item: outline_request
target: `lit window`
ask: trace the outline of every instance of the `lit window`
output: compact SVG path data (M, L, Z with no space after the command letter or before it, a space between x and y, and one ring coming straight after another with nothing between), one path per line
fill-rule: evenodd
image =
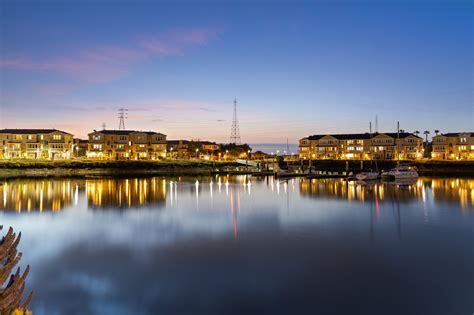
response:
M101 136L99 135L94 135L93 138L93 140L97 141L101 139Z
M62 138L62 136L57 134L56 134L54 135L53 136L53 140L61 140Z

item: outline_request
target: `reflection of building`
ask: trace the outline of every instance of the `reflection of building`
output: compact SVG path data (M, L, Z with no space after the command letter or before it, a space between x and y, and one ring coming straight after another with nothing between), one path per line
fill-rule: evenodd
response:
M126 208L157 205L164 206L166 201L166 180L158 178L145 178L123 179L102 179L86 180L86 192L88 203L91 207L98 208Z
M87 154L87 158L106 159L142 159L155 160L166 156L166 135L152 131L146 132L127 130L100 130L89 134L89 144Z
M464 133L448 133L434 136L432 142L433 147L432 154L432 159L447 160L459 160L474 159L474 132L466 132Z
M50 211L57 212L72 204L73 199L77 196L76 182L69 180L51 180L17 180L5 182L0 188L0 210L14 210L18 212L43 211Z
M0 143L1 147L0 154L0 158L18 158L41 159L67 159L72 156L73 142L73 135L65 132L54 129L4 129L0 131Z
M437 179L425 178L419 178L415 183L405 188L400 188L393 183L387 183L381 182L369 185L360 185L355 182L347 182L342 180L324 179L303 179L299 182L301 195L311 197L319 197L342 199L364 201L376 200L382 202L408 202L426 199L426 190L431 190L434 199L438 202L451 202L459 203L463 208L470 207L474 207L474 180L470 179L464 179L442 178Z
M410 133L400 133L398 136L397 133L377 133L370 135L368 132L363 134L346 134L324 135L315 135L304 138L299 141L299 152L300 158L311 159L392 159L396 158L405 159L417 159L422 157L423 153L423 140L419 137Z
M462 208L474 207L474 179L468 179L436 178L438 179L430 179L425 181L425 185L430 185L433 193L433 198L438 202L459 202Z
M305 196L312 197L323 197L328 198L353 200L364 201L368 201L376 199L379 201L391 201L396 197L398 201L405 202L414 201L422 196L421 190L423 187L421 178L415 183L418 185L413 185L408 189L395 189L398 187L390 183L386 183L382 182L367 186L359 184L355 182L348 182L343 180L325 179L302 179L300 182L300 193Z

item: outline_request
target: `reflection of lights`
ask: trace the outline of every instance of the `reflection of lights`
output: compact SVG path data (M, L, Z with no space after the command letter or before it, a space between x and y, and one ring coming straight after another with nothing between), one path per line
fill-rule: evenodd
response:
M197 179L195 183L196 194L196 198L198 201L199 197L199 182Z

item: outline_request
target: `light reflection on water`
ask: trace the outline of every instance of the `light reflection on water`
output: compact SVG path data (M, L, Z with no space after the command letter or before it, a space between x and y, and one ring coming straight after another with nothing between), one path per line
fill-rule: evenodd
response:
M474 250L474 179L422 178L412 183L359 183L328 179L301 179L279 180L271 178L218 177L183 177L11 180L0 186L0 223L24 232L21 249L32 268L28 285L35 291L34 314L121 314L192 313L197 314L286 313L351 313L355 307L363 314L454 314L472 311L474 288Z

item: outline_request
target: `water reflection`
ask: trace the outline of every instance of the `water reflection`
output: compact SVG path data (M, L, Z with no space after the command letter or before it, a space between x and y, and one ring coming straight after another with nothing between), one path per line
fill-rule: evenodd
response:
M432 196L434 200L443 202L458 203L464 209L472 208L474 204L474 179L432 178L420 178L416 181L412 182L350 182L342 180L324 179L303 179L299 181L300 189L300 193L304 196L319 198L318 197L341 199L345 199L349 201L360 201L391 202L396 198L397 202L404 203L408 203L420 200L426 202L427 195Z
M362 314L464 314L472 310L474 262L472 243L474 227L473 196L473 179L422 178L414 183L348 183L341 180L322 179L318 180L215 176L195 178L110 178L79 180L13 180L0 187L0 222L24 232L22 250L31 266L31 288L36 294L32 307L35 315L58 314L263 314L321 313L350 314L355 309ZM43 210L52 208L53 199L62 211L53 215L36 214L23 215L29 197L32 212L43 202ZM21 209L21 214L10 210Z
M224 193L229 198L231 214L236 209L240 198L240 192L250 196L254 185L264 185L272 194L285 195L299 187L299 191L302 196L317 198L344 199L350 201L370 201L375 203L392 202L395 198L400 204L421 201L426 202L428 196L438 203L458 203L464 211L474 207L474 179L432 178L421 178L412 183L388 183L382 182L368 183L329 179L300 179L280 180L269 177L265 178L252 178L248 176L219 177L195 179L191 185L186 178L167 179L155 177L151 178L136 178L130 179L112 178L80 180L76 179L32 180L13 180L5 182L0 188L0 209L19 212L44 211L58 212L67 207L78 204L79 195L85 191L89 208L117 209L138 208L146 206L165 206L168 197L171 205L175 205L180 194L192 194L197 204L201 198L213 198Z
M47 180L19 180L6 181L3 185L0 185L0 210L12 210L18 212L45 211L60 212L63 208L72 204L74 200L77 200L78 194L78 187L76 181L68 179L56 180L47 179Z
M88 205L92 208L114 209L117 208L121 209L130 208L134 208L146 206L161 206L165 205L167 189L166 179L154 178L118 179L113 178L86 180L85 185Z

